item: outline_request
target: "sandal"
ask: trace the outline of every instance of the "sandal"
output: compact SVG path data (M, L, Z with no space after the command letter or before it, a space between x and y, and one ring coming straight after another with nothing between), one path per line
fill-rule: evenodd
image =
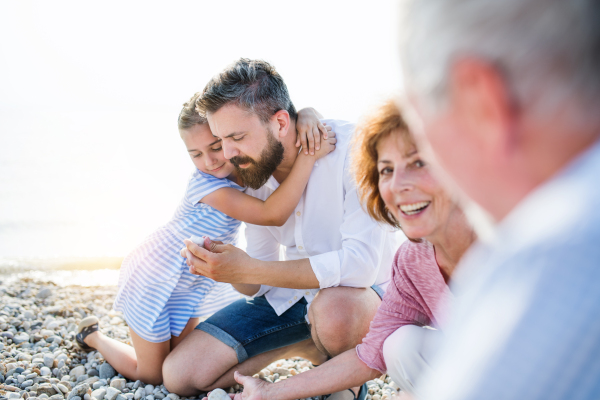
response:
M323 400L327 399L332 400L365 400L366 396L368 392L368 388L365 382L360 388L358 394L355 394L353 390L349 389L327 395L321 397Z
M92 316L83 319L78 325L76 337L75 336L77 346L84 351L89 352L95 349L87 345L84 340L88 335L99 330L98 324L99 322L98 317Z

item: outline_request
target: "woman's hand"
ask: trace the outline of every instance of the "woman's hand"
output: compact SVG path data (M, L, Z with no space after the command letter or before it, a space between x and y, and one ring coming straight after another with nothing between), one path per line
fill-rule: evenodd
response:
M321 147L321 135L323 139L327 139L332 128L320 122L320 115L312 108L304 108L298 112L298 116L296 124L297 138L296 147L300 147L301 144L303 150L306 155L314 155L316 150L318 151Z
M237 400L269 400L268 392L269 388L272 384L255 378L243 375L236 371L235 370L234 375L235 380L240 384L244 386L243 392L235 395L232 399Z

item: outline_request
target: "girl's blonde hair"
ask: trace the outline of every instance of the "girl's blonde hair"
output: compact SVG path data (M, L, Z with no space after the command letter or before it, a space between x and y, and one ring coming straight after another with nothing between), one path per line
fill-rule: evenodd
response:
M190 100L183 104L183 108L180 112L178 119L178 129L183 130L188 129L198 124L203 124L207 123L206 118L201 116L196 110L196 104L202 93L197 91L190 99Z

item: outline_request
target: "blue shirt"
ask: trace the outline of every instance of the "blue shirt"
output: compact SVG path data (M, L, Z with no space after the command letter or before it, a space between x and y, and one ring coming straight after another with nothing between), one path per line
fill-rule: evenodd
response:
M526 197L500 224L492 241L487 244L477 244L464 257L451 286L457 300L441 351L433 364L434 373L421 379L419 386L424 399L529 399L600 399L600 141L559 174Z
M196 169L190 178L184 197L176 210L172 219L166 226L174 234L183 239L193 236L207 236L212 239L235 244L241 222L200 201L207 195L219 189L229 187L242 191L244 188L227 179L220 179Z

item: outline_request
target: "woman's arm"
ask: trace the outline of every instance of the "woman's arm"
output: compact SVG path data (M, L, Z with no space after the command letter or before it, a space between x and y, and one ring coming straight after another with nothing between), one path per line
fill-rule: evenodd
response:
M351 349L328 361L317 368L302 373L274 384L271 384L261 380L235 373L236 381L244 386L243 393L236 395L234 400L269 400L273 399L284 400L293 400L327 394L362 385L366 382L381 376L381 372L371 369L358 358L355 349Z
M232 188L224 188L216 190L203 198L202 202L238 220L256 225L275 226L280 226L285 223L296 207L308 182L313 167L316 160L326 155L335 149L336 138L334 132L329 132L328 138L313 156L299 153L289 175L273 193L264 201L258 199Z

